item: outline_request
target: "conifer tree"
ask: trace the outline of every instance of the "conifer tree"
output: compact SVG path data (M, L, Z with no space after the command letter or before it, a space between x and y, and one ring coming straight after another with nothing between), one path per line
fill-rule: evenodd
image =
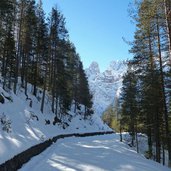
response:
M160 151L162 146L164 157L164 148L167 146L169 157L169 162L171 153L170 146L170 128L168 124L169 120L168 106L167 104L168 94L166 90L166 76L164 70L164 62L167 63L168 59L167 53L163 57L161 52L169 52L169 42L166 38L168 35L165 28L167 27L165 20L164 1L160 0L154 0L152 1L144 0L137 3L137 15L136 13L137 30L135 33L133 45L131 51L134 55L134 58L131 62L134 67L136 71L135 74L137 75L139 87L141 95L140 97L141 101L140 109L143 116L144 116L142 120L145 128L145 132L147 133L148 137L149 152L148 157L152 157L152 155L155 155L156 161L161 163ZM154 153L152 150L152 146L155 144L156 149ZM163 165L165 161L163 156Z
M37 92L38 88L43 90L40 109L43 114L44 108L46 92L50 94L52 100L51 107L53 113L55 113L56 120L60 121L64 117L65 117L73 104L78 107L81 102L85 107L85 118L92 113L91 108L92 104L91 99L92 97L89 91L87 78L84 72L82 64L80 60L79 54L77 54L75 46L69 41L68 32L65 26L65 19L61 12L56 7L52 8L51 13L47 21L46 19L44 11L42 7L42 0L38 0L37 4L35 0L2 0L0 4L0 63L1 73L3 80L3 88L13 89L14 93L17 94L19 79L21 77L21 87L24 88L26 99L30 99L28 96L28 83L32 84L32 94L37 97L38 93Z
M128 71L126 75L124 76L123 81L123 85L121 98L122 104L122 120L127 123L129 127L128 130L131 134L132 138L131 145L134 146L134 142L135 138L136 130L135 126L137 121L136 121L138 113L137 115L137 94L136 79L135 75L132 69L130 68L128 68Z

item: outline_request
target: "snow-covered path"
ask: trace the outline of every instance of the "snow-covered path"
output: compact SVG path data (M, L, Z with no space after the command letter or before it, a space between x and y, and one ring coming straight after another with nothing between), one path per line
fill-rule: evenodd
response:
M44 152L38 156L34 158L21 169L21 171L28 171L30 170L35 171L39 170L44 171L51 171L55 170L62 171L171 171L171 169L165 167L155 162L146 159L132 150L127 147L124 143L120 143L119 140L118 135L107 135L90 137L82 138L68 138L59 140Z

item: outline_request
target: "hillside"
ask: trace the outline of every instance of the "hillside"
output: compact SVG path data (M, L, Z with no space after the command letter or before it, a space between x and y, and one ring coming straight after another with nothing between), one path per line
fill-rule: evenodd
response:
M72 112L75 110L72 107L70 112L69 110L67 117L66 115L60 122L57 122L54 126L55 115L51 111L50 104L51 106L51 97L46 93L45 108L44 113L40 112L40 107L41 103L40 103L42 96L41 89L39 89L39 93L36 97L31 94L32 87L29 83L28 90L28 97L27 99L24 93L24 89L18 87L17 96L12 91L6 92L0 86L0 94L2 98L0 105L0 147L1 145L0 154L0 164L11 158L15 155L25 150L34 145L44 141L50 138L59 134L63 134L81 132L94 132L98 131L111 130L107 126L103 124L100 118L95 114L90 118L84 119L83 110L81 109L76 111L76 113ZM30 107L30 101L32 101L32 107Z

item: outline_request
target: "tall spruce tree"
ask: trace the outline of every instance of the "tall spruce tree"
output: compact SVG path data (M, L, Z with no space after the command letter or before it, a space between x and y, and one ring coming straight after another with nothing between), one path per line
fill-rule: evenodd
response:
M169 117L167 100L169 97L166 87L166 82L165 67L169 60L169 55L166 53L169 52L169 39L165 39L168 37L168 32L164 29L168 27L166 20L166 5L166 1L160 0L144 0L137 3L136 2L137 8L135 17L137 29L135 33L133 45L131 51L134 55L134 58L131 62L134 67L136 71L135 73L139 81L138 82L139 87L141 96L140 95L141 104L139 107L142 115L144 116L142 120L146 132L148 136L148 142L149 146L148 157L152 157L154 155L157 162L161 162L161 158L160 153L162 146L163 156L163 164L165 163L165 159L164 148L166 147L168 151L169 157L169 166L171 157L170 156L171 152L170 147L171 142L170 139L170 134ZM153 153L152 149L153 144L157 148ZM168 6L168 0L167 3Z
M44 108L46 92L50 94L52 100L51 107L53 113L55 113L56 120L60 120L67 115L72 105L78 106L81 102L85 107L85 118L92 114L91 107L92 106L91 97L88 86L88 82L84 72L82 64L74 46L69 40L68 32L65 26L65 19L61 12L55 7L53 8L47 21L43 9L41 0L37 4L35 0L2 0L0 4L0 65L3 82L3 88L13 89L14 93L17 94L18 84L21 77L21 86L25 91L26 99L31 100L28 96L28 83L32 83L32 88L31 90L33 95L38 96L38 88L42 88L43 90L40 109L44 113Z
M121 97L122 105L122 119L128 126L128 130L131 134L132 138L131 145L134 146L134 143L136 131L136 127L135 127L138 114L137 113L137 94L136 79L135 75L132 69L129 66L127 74L123 77L123 85Z

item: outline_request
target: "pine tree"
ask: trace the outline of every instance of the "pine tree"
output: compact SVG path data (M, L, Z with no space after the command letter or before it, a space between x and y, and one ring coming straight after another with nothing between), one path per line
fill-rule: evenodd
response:
M162 145L163 150L166 144L170 157L170 136L169 138L170 131L168 118L169 114L166 99L168 99L166 89L165 90L166 84L165 82L166 78L164 71L164 67L163 63L166 61L165 58L168 60L168 56L163 57L161 52L165 52L169 51L169 41L165 38L169 35L166 32L166 25L163 5L164 1L160 0L152 0L154 1L143 0L138 3L137 10L136 18L137 26L137 30L135 33L135 39L131 51L134 55L134 59L130 62L133 64L136 69L136 74L138 77L140 86L140 90L142 95L141 100L141 107L140 105L142 115L145 114L143 119L144 123L144 127L146 128L146 132L148 136L149 152L149 157L153 156L152 155L152 146L154 142L156 149L155 154L157 162L161 162L160 151ZM164 149L163 151L163 155L164 157ZM163 158L163 164L165 159Z
M135 138L136 130L135 126L137 121L137 103L137 94L136 79L135 75L132 69L130 68L128 68L128 72L127 73L123 78L123 85L121 97L122 109L122 120L125 120L123 121L129 125L128 130L131 134L132 138L131 145L134 146L134 142Z
M27 86L28 82L33 83L33 78L34 64L36 60L35 52L35 48L36 42L35 44L36 32L36 28L37 30L36 24L37 20L36 17L36 13L35 11L36 9L34 0L29 0L26 5L23 27L22 41L22 51L21 76L22 86L23 86L25 90L25 94L27 97Z
M167 32L166 32L168 39L168 45L169 49L168 50L169 54L170 66L171 64L171 1L169 0L164 0L164 4L163 5L165 9L165 14L166 24Z
M91 115L91 111L92 103L91 98L92 100L92 96L89 91L88 80L87 80L85 72L84 72L82 63L80 60L79 64L78 71L79 76L78 77L79 82L78 83L78 93L79 91L78 101L79 103L84 105L85 111L84 116L85 118L90 115Z
M60 69L61 66L63 71L64 63L62 62L64 62L62 58L63 58L63 54L61 54L62 50L60 48L60 44L63 39L64 41L67 36L67 31L65 27L65 18L60 13L57 9L57 6L56 8L52 8L52 10L49 23L50 27L50 53L51 57L50 62L50 80L49 84L53 86L51 86L52 102L52 112L55 112L57 116L57 111L59 96L60 89L58 89L59 81L59 80L61 76ZM55 107L56 104L56 113L54 108Z
M92 97L89 91L87 78L84 72L82 64L80 60L79 54L77 54L75 46L69 41L68 32L65 26L65 19L61 12L55 6L52 10L48 20L46 20L44 11L42 7L42 1L39 0L37 5L35 0L2 0L0 4L0 63L1 73L3 80L3 88L13 89L14 93L17 94L17 86L20 81L18 81L21 77L21 87L24 88L26 99L29 99L28 94L28 83L32 84L32 94L36 96L38 88L42 88L43 90L40 109L43 114L44 108L46 91L50 94L52 101L51 107L52 111L55 115L56 121L59 121L68 114L68 110L70 110L72 105L78 106L82 103L85 107L85 118L92 114L91 108L92 104L91 99Z
M2 6L0 8L1 14L1 20L2 22L0 24L0 34L1 38L0 41L1 51L0 49L2 71L3 81L3 87L5 90L8 86L8 89L11 89L11 84L13 83L15 68L15 43L14 36L15 16L16 2L14 1L5 1L7 2L2 2ZM5 7L2 10L1 8Z

